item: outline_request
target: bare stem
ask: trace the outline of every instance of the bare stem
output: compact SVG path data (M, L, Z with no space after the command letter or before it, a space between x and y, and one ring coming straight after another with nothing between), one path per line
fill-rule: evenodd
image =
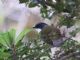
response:
M18 60L16 49L15 45L12 45L12 60Z

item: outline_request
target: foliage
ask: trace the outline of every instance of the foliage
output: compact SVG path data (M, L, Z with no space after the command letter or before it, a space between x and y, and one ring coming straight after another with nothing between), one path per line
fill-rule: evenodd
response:
M80 43L79 43L76 41L71 39L67 39L69 40L66 40L64 44L61 46L61 50L60 51L57 55L56 59L59 60L65 60L63 59L68 60L79 60L80 58L80 57L77 56L80 56Z
M50 55L49 52L50 54L50 49L48 45L43 44L39 43L40 41L41 40L37 40L31 41L31 40L27 43L26 44L22 43L22 41L25 35L30 31L32 30L29 29L25 30L20 33L19 36L18 36L15 38L16 31L13 29L7 32L2 32L0 35L0 52L1 56L0 54L0 60L15 60L13 59L18 60L26 60L24 59L31 60L40 60L42 58L44 59L42 60L47 59L45 58L46 56L49 60L50 59Z
M41 15L45 18L50 18L54 15L54 11L56 13L66 12L70 14L71 16L72 17L77 16L78 19L80 15L79 16L80 7L79 9L80 1L78 0L54 0L56 1L50 0L19 0L21 4L22 3L26 3L27 6L32 7L39 6L41 9Z
M80 11L80 0L54 0L56 1L50 0L25 0L27 1L22 0L18 0L20 1L20 3L27 3L25 4L31 8L32 7L38 6L39 7L40 7L41 14L43 18L47 18L50 19L55 15L60 15L61 19L60 18L59 26L63 26L64 25L68 27L66 28L69 28L75 25L75 23L78 19L79 22L80 18L80 13L79 15ZM68 41L67 39L63 45L62 47L61 45L61 52L65 51L63 52L65 53L61 55L64 55L62 56L61 57L65 58L63 56L65 56L67 57L67 59L62 59L60 60L65 60L69 59L68 60L77 60L74 57L73 54L74 56L74 52L78 52L76 51L80 52L80 46L79 48L80 44L79 43L72 39L68 39ZM70 33L74 38L77 32L78 33L80 31L79 28L74 31L70 32ZM69 55L68 56L70 55L73 56L72 58L68 59L70 57L68 57L65 55ZM72 55L70 54L68 53L72 53ZM24 1L25 2L21 2L22 1ZM59 55L58 53L57 57ZM62 14L63 12L63 16Z

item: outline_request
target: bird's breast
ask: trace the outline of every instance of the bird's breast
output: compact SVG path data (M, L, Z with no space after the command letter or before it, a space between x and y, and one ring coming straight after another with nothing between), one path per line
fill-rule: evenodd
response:
M59 39L60 38L61 38L60 30L51 26L46 26L48 27L43 28L41 32L41 38L46 42L49 44L53 44L54 41Z

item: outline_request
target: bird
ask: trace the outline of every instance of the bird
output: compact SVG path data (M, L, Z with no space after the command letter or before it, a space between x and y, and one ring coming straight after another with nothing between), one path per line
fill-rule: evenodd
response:
M53 24L49 25L43 22L39 22L41 23L37 23L33 28L37 29L41 29L40 34L40 38L46 43L52 46L56 47L60 47L64 42L63 38L62 40L63 36L60 31L56 26L55 28Z

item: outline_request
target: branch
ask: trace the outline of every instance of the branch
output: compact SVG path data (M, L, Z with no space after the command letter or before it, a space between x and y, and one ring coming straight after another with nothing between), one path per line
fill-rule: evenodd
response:
M47 5L53 7L54 7L56 6L52 3L48 1L43 0L38 2L43 5Z
M80 52L75 52L71 53L67 54L69 55L61 56L55 59L56 60L65 60L73 56L75 56L80 55Z
M18 60L18 58L16 50L15 45L12 44L12 48L11 46L12 50L11 53L12 51L12 60Z
M45 4L52 7L54 7L56 6L52 3L45 1Z

